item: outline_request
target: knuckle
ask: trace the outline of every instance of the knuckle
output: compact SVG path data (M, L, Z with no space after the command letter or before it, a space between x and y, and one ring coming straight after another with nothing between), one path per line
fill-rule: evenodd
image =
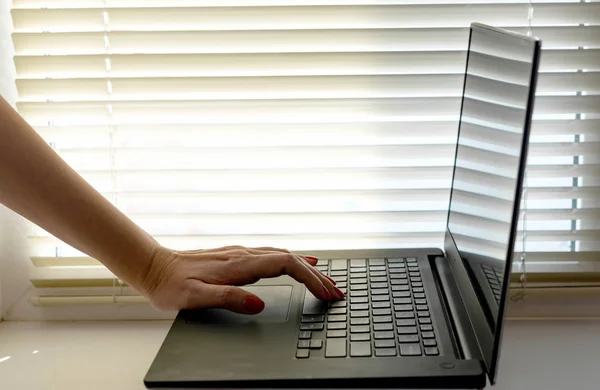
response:
M235 291L234 287L230 286L225 286L227 287L223 288L221 293L220 300L224 303L231 301L235 293Z

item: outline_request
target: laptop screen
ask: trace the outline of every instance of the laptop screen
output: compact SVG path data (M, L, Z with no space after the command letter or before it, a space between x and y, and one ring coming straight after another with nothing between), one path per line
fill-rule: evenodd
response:
M510 266L514 241L513 227L519 217L515 210L519 201L520 181L525 158L523 147L527 140L530 113L529 106L532 87L532 73L537 66L536 41L483 28L472 28L464 86L464 91L448 220L448 228L484 313L493 335L501 325L501 315L506 281L505 274ZM484 356L492 361L496 357ZM487 350L496 350L490 346Z

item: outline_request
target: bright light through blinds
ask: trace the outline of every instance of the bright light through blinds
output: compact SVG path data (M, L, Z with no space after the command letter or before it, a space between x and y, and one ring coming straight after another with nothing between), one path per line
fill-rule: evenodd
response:
M575 1L480 1L267 0L189 1L13 0L13 15L19 111L58 152L103 194L166 245L179 249L213 247L229 244L279 246L297 250L318 249L441 246L445 220L469 23L476 21L539 35L544 44L527 183L526 243L528 270L565 285L583 281L571 272L594 269L600 257L600 160L600 3ZM66 305L123 302L123 298L81 298L76 296L127 293L105 268L34 226L30 233L33 281L38 304Z

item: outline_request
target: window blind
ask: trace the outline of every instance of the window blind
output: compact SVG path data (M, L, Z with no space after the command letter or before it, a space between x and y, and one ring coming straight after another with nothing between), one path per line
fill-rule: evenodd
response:
M19 111L67 162L99 191L165 245L179 249L215 247L229 244L278 246L296 250L441 246L443 238L470 22L477 21L541 37L544 45L513 281L531 288L600 285L600 50L600 3L588 1L310 0L152 0L13 0L12 14ZM29 232L31 258L32 304L45 306L132 303L143 301L99 264L33 225Z

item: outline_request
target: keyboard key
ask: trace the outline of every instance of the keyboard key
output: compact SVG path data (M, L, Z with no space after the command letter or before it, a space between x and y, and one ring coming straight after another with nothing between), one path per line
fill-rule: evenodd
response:
M393 279L389 282L393 285L404 285L408 286L408 280L404 279Z
M343 270L344 271L331 271L331 276L335 278L336 277L342 277L347 276L347 271Z
M347 316L345 315L329 315L327 318L328 322L343 322L347 321Z
M366 273L367 270L366 267L353 267L350 272L353 274L358 273Z
M391 315L391 309L387 308L384 308L380 309L374 309L372 310L373 316L390 315Z
M409 270L409 276L414 277L420 277L420 273L419 271Z
M385 265L385 260L383 259L369 259L369 265L372 266L381 266Z
M374 301L376 302L372 302L372 307L373 309L384 308L389 308L391 307L390 302L386 301L380 302Z
M310 315L308 316L302 316L301 321L301 322L305 323L322 322L324 321L324 316L322 315Z
M350 316L352 318L358 318L369 317L369 311L367 310L363 310L359 311L351 311Z
M389 290L386 288L383 288L379 289L372 289L371 291L371 295L384 295L389 294Z
M341 259L339 260L331 260L330 264L331 266L331 270L346 270L347 268L347 260Z
M413 306L409 304L401 304L399 305L394 305L394 310L397 311L413 311Z
M366 284L351 284L350 287L350 289L352 292L357 291L367 290L368 289L368 285Z
M353 341L370 341L371 338L370 333L352 333L350 337L350 340Z
M351 342L350 345L350 356L353 357L367 357L371 356L371 343L369 342Z
M334 280L339 283L347 282L348 279L347 276L336 276L332 278L334 279Z
M425 294L423 293L416 293L413 295L415 299L425 299Z
M333 308L338 308L345 307L347 306L347 302L346 300L342 300L340 301L333 301L330 306Z
M403 269L405 268L405 264L403 263L390 263L392 264L388 264L388 268L391 269Z
M366 317L362 317L364 318L351 318L350 323L352 325L369 325L370 323L370 318Z
M351 304L368 303L368 299L366 296L362 297L353 297L351 294L350 301Z
M416 308L416 310L420 311L424 311L429 310L428 306L426 305L417 305Z
M297 350L296 354L296 358L300 359L307 358L309 357L310 353L311 352L307 349L299 349L301 350Z
M425 348L425 354L429 356L435 356L439 355L439 351L438 348L434 347L429 347L431 348Z
M366 265L366 260L364 259L351 259L350 262L350 266L351 268L358 267L365 267Z
M350 297L366 297L368 296L368 292L366 291L351 291L350 293Z
M392 275L395 274L405 274L405 270L401 268L389 268L390 278L392 278Z
M395 263L404 263L404 259L402 258L388 258L388 264Z
M435 339L427 339L423 340L423 345L426 347L433 347L437 346L437 343Z
M318 299L307 289L305 293L303 308L302 315L312 315L323 314L327 306L327 302Z
M308 340L300 340L299 342L298 340L297 348L301 349L304 348L309 348L310 346L310 341Z
M365 278L351 278L350 281L351 285L356 284L365 284L367 283L367 279Z
M327 329L330 330L340 330L345 329L347 328L347 324L344 322L335 322L331 323L328 323L327 325Z
M417 263L417 258L415 257L410 257L406 259L407 263Z
M394 339L395 337L393 332L392 331L388 331L386 332L374 332L374 338L375 340L388 339Z
M413 293L424 293L424 288L422 287L416 287L412 286L414 287L413 289Z
M393 325L390 323L379 323L373 325L373 330L376 331L393 331Z
M413 282L413 286L415 282L422 282L422 278L420 277L411 277L410 280L412 284Z
M347 283L345 282L340 282L336 284L337 287L341 289L346 288L347 288Z
M385 271L386 269L386 267L384 266L370 266L369 270L372 272L373 271Z
M401 335L398 337L398 341L401 343L417 343L419 342L419 338L418 335Z
M358 326L351 326L350 331L352 333L369 333L370 331L370 327L367 325L362 325Z
M422 332L421 335L423 339L431 339L435 338L435 336L434 332L430 331L426 331L428 332Z
M347 288L340 288L339 286L339 290L345 295L347 294Z
M417 334L417 330L416 326L411 326L413 327L398 327L397 330L398 334L401 335L413 334Z
M371 299L374 302L379 302L388 301L390 300L390 296L388 295L378 295L376 296L372 296Z
M389 286L387 282L375 283L372 282L371 285L371 289L375 290L376 289L384 289L387 291Z
M422 332L425 331L433 331L433 326L429 324L430 325L420 325L420 329Z
M394 285L396 286L391 286L392 291L395 292L406 292L410 291L410 290L409 286L405 285Z
M394 340L392 338L391 340L387 339L385 340L376 340L375 343L375 347L378 348L395 348L396 345Z
M427 311L418 311L417 313L418 317L430 317L430 313Z
M430 318L419 318L419 324L431 324L432 322Z
M411 296L409 291L395 291L393 292L392 293L392 297L395 298L409 298L410 300L410 296ZM412 302L407 302L410 303Z
M394 298L393 301L394 305L409 305L412 303L412 299L410 298ZM412 311L412 306L411 309Z
M375 356L380 357L393 357L397 355L396 349L386 348L388 349L376 349L375 352Z
M392 321L392 317L390 316L374 316L373 319L373 323L391 323Z
M325 356L327 358L342 357L346 357L346 339L328 339L326 343Z
M387 276L387 275L386 271L371 271L370 274L371 277L382 277Z
M328 310L328 314L331 315L336 315L345 314L347 313L347 309L344 307L342 308L331 308Z
M354 311L357 310L368 310L369 306L368 303L365 303L361 304L351 304L350 309Z
M345 338L347 335L347 331L345 330L332 330L326 332L326 336L328 339L331 338Z
M324 324L322 323L302 323L300 326L300 330L305 331L320 331L324 329Z
M422 354L421 348L419 344L401 344L400 347L400 354L403 356L421 356Z
M427 304L427 300L425 299L415 299L415 302L413 302L417 305L425 305Z
M387 286L387 277L371 277L370 280L371 283L385 283Z
M367 274L364 272L360 273L352 272L350 278L350 282L353 283L353 280L356 279L364 279L366 283Z
M408 319L415 318L414 312L410 311L405 311L407 312L395 312L395 318L398 319Z
M321 340L311 340L310 343L310 349L318 349L322 348L323 344L323 341Z
M416 326L416 322L415 319L401 319L396 321L396 326L400 327L407 326Z
M303 340L306 339L310 339L312 337L312 333L308 331L304 331L299 333L299 337L298 338Z

